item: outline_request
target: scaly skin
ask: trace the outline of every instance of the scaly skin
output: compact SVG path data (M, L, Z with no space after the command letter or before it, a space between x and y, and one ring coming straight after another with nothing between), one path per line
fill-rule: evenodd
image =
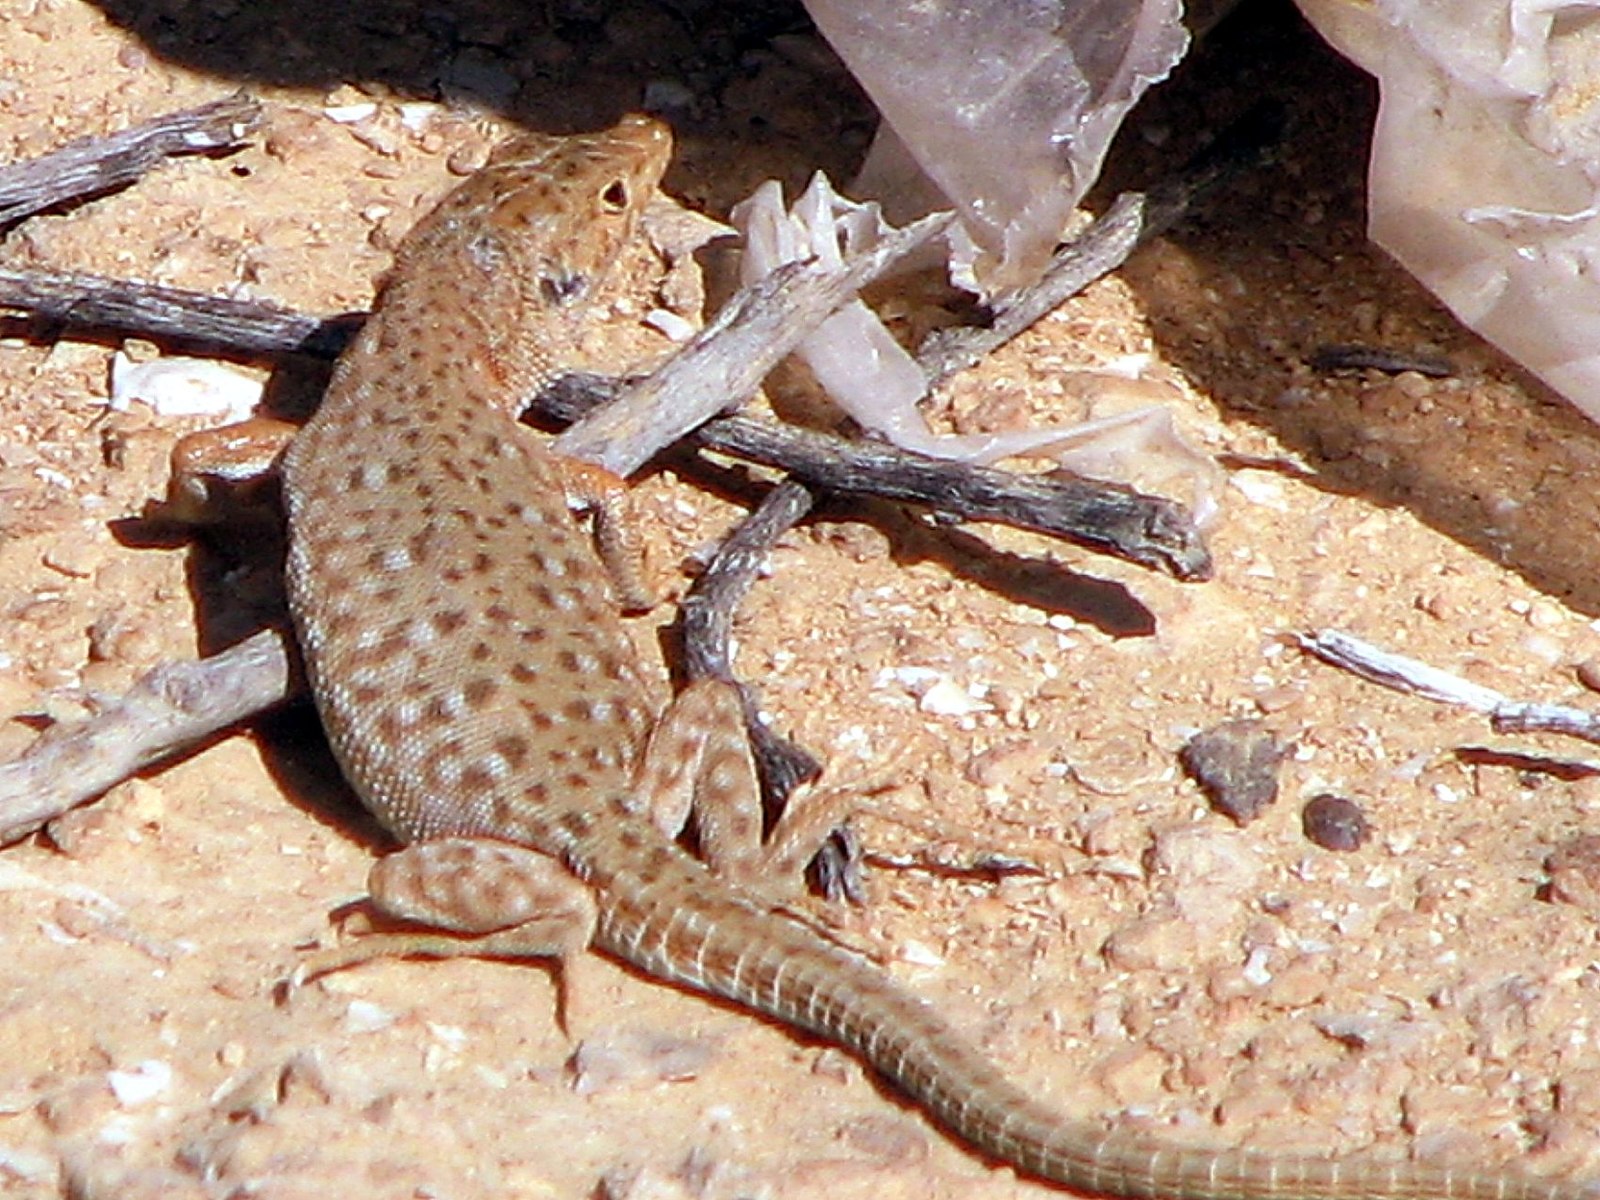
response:
M477 931L518 922L528 897L485 868L472 848L524 847L554 858L593 891L592 944L661 978L723 996L850 1048L957 1137L1033 1176L1110 1196L1238 1200L1458 1197L1476 1200L1579 1200L1589 1189L1502 1169L1188 1149L1058 1116L1015 1085L924 1003L683 852L649 818L651 772L636 773L655 715L602 566L568 510L562 465L513 421L521 400L605 336L607 281L668 161L671 140L661 124L638 115L599 135L514 138L424 220L403 245L375 316L340 363L322 409L293 443L285 462L291 607L322 719L347 777L362 800L402 842L464 845L452 902L479 915ZM736 738L731 708L720 708L713 733ZM712 776L727 791L748 778L733 770ZM550 953L549 938L527 936L526 953Z

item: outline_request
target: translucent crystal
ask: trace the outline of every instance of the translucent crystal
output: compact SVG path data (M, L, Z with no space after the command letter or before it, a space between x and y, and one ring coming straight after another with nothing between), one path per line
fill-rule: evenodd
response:
M1472 328L1522 363L1595 419L1600 421L1600 16L1600 0L1299 0L1302 10L1339 50L1378 77L1382 94L1369 183L1370 234Z
M899 0L805 0L813 19L882 112L886 124L857 190L888 202L897 221L908 215L892 205L918 186L905 178L904 169L913 163L960 214L965 240L957 248L957 280L986 295L1035 281L1082 195L1097 175L1108 144L1126 111L1149 84L1164 77L1187 47L1179 0Z

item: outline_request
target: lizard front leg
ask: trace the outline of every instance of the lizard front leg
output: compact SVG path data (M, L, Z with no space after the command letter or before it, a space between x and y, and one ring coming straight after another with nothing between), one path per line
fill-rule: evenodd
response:
M147 516L186 525L209 526L261 520L264 511L271 520L278 520L277 461L299 427L275 418L253 417L241 422L191 433L178 441L172 451L168 493L164 500L149 503Z

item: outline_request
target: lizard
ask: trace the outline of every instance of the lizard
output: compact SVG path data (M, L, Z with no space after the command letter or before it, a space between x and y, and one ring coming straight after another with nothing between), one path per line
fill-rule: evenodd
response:
M509 140L404 238L371 318L337 365L322 405L283 457L289 603L316 705L338 762L357 796L403 847L376 861L368 884L374 905L413 928L363 936L307 961L307 976L386 954L567 959L591 946L663 980L725 998L847 1048L967 1146L1039 1179L1102 1196L1238 1200L1319 1197L1329 1200L1580 1200L1590 1188L1505 1167L1194 1148L1056 1113L990 1061L931 1006L869 963L782 912L769 883L815 842L799 817L763 838L759 799L738 705L728 684L698 682L657 715L604 565L572 512L572 499L594 485L515 420L526 397L607 341L613 277L671 158L671 133L658 118L633 114L603 132L559 137L528 133ZM677 836L694 810L700 854L689 853Z

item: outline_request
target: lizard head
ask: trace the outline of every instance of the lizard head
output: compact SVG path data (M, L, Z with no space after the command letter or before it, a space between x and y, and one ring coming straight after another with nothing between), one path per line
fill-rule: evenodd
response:
M449 195L408 241L402 253L418 248L465 236L459 247L473 266L493 279L495 289L512 283L526 304L557 310L579 305L603 283L636 231L640 216L653 197L673 151L670 129L657 118L632 113L607 130L567 136L527 134L508 139L494 151L485 167Z

